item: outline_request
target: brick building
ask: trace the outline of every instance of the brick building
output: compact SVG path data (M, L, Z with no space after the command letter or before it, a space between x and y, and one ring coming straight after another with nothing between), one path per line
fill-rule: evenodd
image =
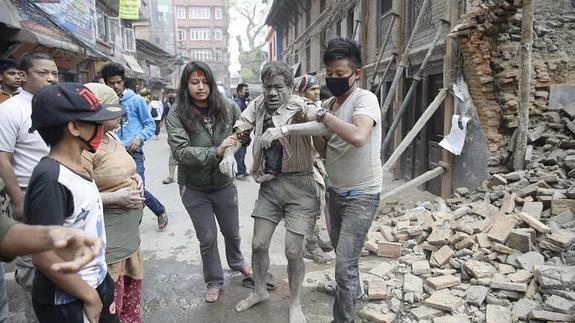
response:
M228 8L225 0L174 0L173 4L176 53L185 60L196 60L203 61L209 64L215 75L217 82L227 87L230 83L229 76L229 61L228 46L229 42L228 29L229 19Z
M469 87L474 106L466 115L472 118L468 125L466 143L461 156L452 156L438 145L451 128L451 116L454 106L450 95L412 142L394 167L395 178L413 179L447 161L449 175L426 182L424 188L436 194L446 195L454 188L463 186L474 189L493 172L508 165L512 151L510 143L516 125L517 111L518 54L521 26L520 1L502 0L485 1L481 0L430 0L424 10L419 28L413 36L405 70L402 74L392 105L384 117L384 130L386 134L442 22L449 21L453 13L455 18L440 37L406 110L384 159L388 158L443 87L448 89L457 75L463 75ZM315 73L322 79L325 73L321 58L328 40L338 36L352 38L359 42L363 50L364 87L374 89L381 84L380 105L384 102L400 60L425 0L355 0L304 0L298 1L276 0L271 3L266 22L272 29L267 36L272 60L282 60L293 66L296 74ZM533 64L535 88L531 113L534 117L541 114L541 108L547 106L552 84L572 83L574 43L559 39L559 35L572 36L574 7L569 0L551 1L536 0L534 58ZM378 64L379 51L384 44L384 39L394 18L395 22L391 27L390 38ZM452 55L448 55L447 45L456 48ZM377 64L378 76L370 83ZM392 59L388 73L382 78L384 71ZM448 34L452 28L459 28L459 32Z

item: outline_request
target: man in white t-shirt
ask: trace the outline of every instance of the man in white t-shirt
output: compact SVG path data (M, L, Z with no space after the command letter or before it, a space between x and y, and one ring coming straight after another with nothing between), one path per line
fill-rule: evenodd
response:
M328 186L329 196L328 201L330 220L330 238L336 251L335 279L337 284L337 290L333 310L334 322L353 322L356 298L362 294L358 266L363 243L375 215L382 186L382 169L380 157L381 137L381 114L377 97L371 92L361 89L358 84L362 74L361 50L353 40L337 38L330 41L323 56L323 60L326 67L326 85L335 97L324 102L322 109L317 110L314 121L301 124L294 124L268 130L262 137L262 145L265 147L274 140L287 135L301 135L326 136L327 143L325 163L329 182Z
M54 84L58 82L58 69L54 60L50 55L40 52L34 52L25 55L21 60L22 80L23 86L20 93L0 104L0 175L6 184L6 191L11 201L12 212L15 219L21 221L23 214L24 191L27 187L34 168L38 163L50 150L38 133L30 133L31 123L31 104L33 95L43 87ZM35 318L31 301L31 295L34 267L29 257L18 257L16 263L16 280L25 291L27 303L25 309L28 322L33 322Z
M157 140L160 132L161 126L162 117L164 108L162 103L159 101L157 96L153 96L151 102L150 100L149 106L152 117L154 120L156 126L155 133L155 139Z

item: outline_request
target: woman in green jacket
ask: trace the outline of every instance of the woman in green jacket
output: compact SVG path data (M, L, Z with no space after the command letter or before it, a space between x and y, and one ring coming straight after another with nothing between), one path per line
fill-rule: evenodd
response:
M226 256L229 267L233 270L239 271L246 277L251 276L251 268L245 261L240 250L240 243L237 190L232 178L220 173L219 164L226 148L235 144L236 140L233 135L233 126L240 116L240 110L234 103L224 98L219 92L210 67L203 62L193 61L185 66L179 86L176 104L171 110L166 120L166 127L168 134L168 140L174 157L178 163L178 181L182 201L190 217L200 244L204 278L207 285L205 302L216 302L219 298L223 285L223 272L217 245L217 221L225 240Z

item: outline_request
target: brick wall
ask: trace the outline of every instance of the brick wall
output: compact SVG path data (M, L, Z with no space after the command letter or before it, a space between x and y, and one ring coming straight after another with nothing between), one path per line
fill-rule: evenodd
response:
M512 0L474 0L468 2L468 11L461 19L453 34L457 36L464 59L464 74L477 109L482 129L489 141L490 166L509 163L512 152L512 136L517 126L518 88L519 74L519 50L521 35L521 2ZM575 39L575 12L569 0L548 1L538 0L535 3L535 30L533 50L532 79L532 91L533 95L530 99L530 117L533 121L541 117L548 104L549 86L558 83L573 82L575 46L572 44Z

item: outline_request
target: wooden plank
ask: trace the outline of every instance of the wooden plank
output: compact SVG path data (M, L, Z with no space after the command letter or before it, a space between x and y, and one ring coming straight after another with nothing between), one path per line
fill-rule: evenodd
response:
M425 10L420 10L419 14L409 39L406 45L403 53L401 57L401 60L396 69L396 73L395 75L383 106L382 107L382 116L385 117L387 111L395 95L397 87L399 81L402 77L404 69L408 66L408 58L411 45L415 37L414 36L418 30L422 19L421 19L424 14ZM430 0L424 0L421 8L426 8Z
M455 75L455 68L457 64L456 43L456 39L448 37L446 40L446 45L443 66L443 80L444 88L452 89ZM442 153L442 161L447 165L441 179L441 195L443 198L447 198L452 195L453 175L453 161L452 154L443 148ZM451 126L452 116L454 112L454 96L450 94L445 98L444 105L444 134L446 135L450 132ZM457 22L460 15L459 8L460 8L458 0L448 0L447 18L452 28Z
M440 166L423 174L404 184L403 184L388 192L383 194L380 199L380 206L383 206L385 204L385 200L407 189L412 189L417 187L441 175L444 171L443 167Z
M529 101L531 89L531 80L533 32L533 23L534 5L533 0L523 0L522 17L522 25L521 40L519 64L520 68L519 89L518 124L513 166L515 170L525 169L525 158L527 149L528 137L529 115Z
M440 106L447 93L446 89L442 89L438 94L432 103L430 104L410 131L401 142L401 144L396 148L394 152L386 162L383 167L383 171L389 171L394 163L400 158L402 153L404 152L414 139Z

